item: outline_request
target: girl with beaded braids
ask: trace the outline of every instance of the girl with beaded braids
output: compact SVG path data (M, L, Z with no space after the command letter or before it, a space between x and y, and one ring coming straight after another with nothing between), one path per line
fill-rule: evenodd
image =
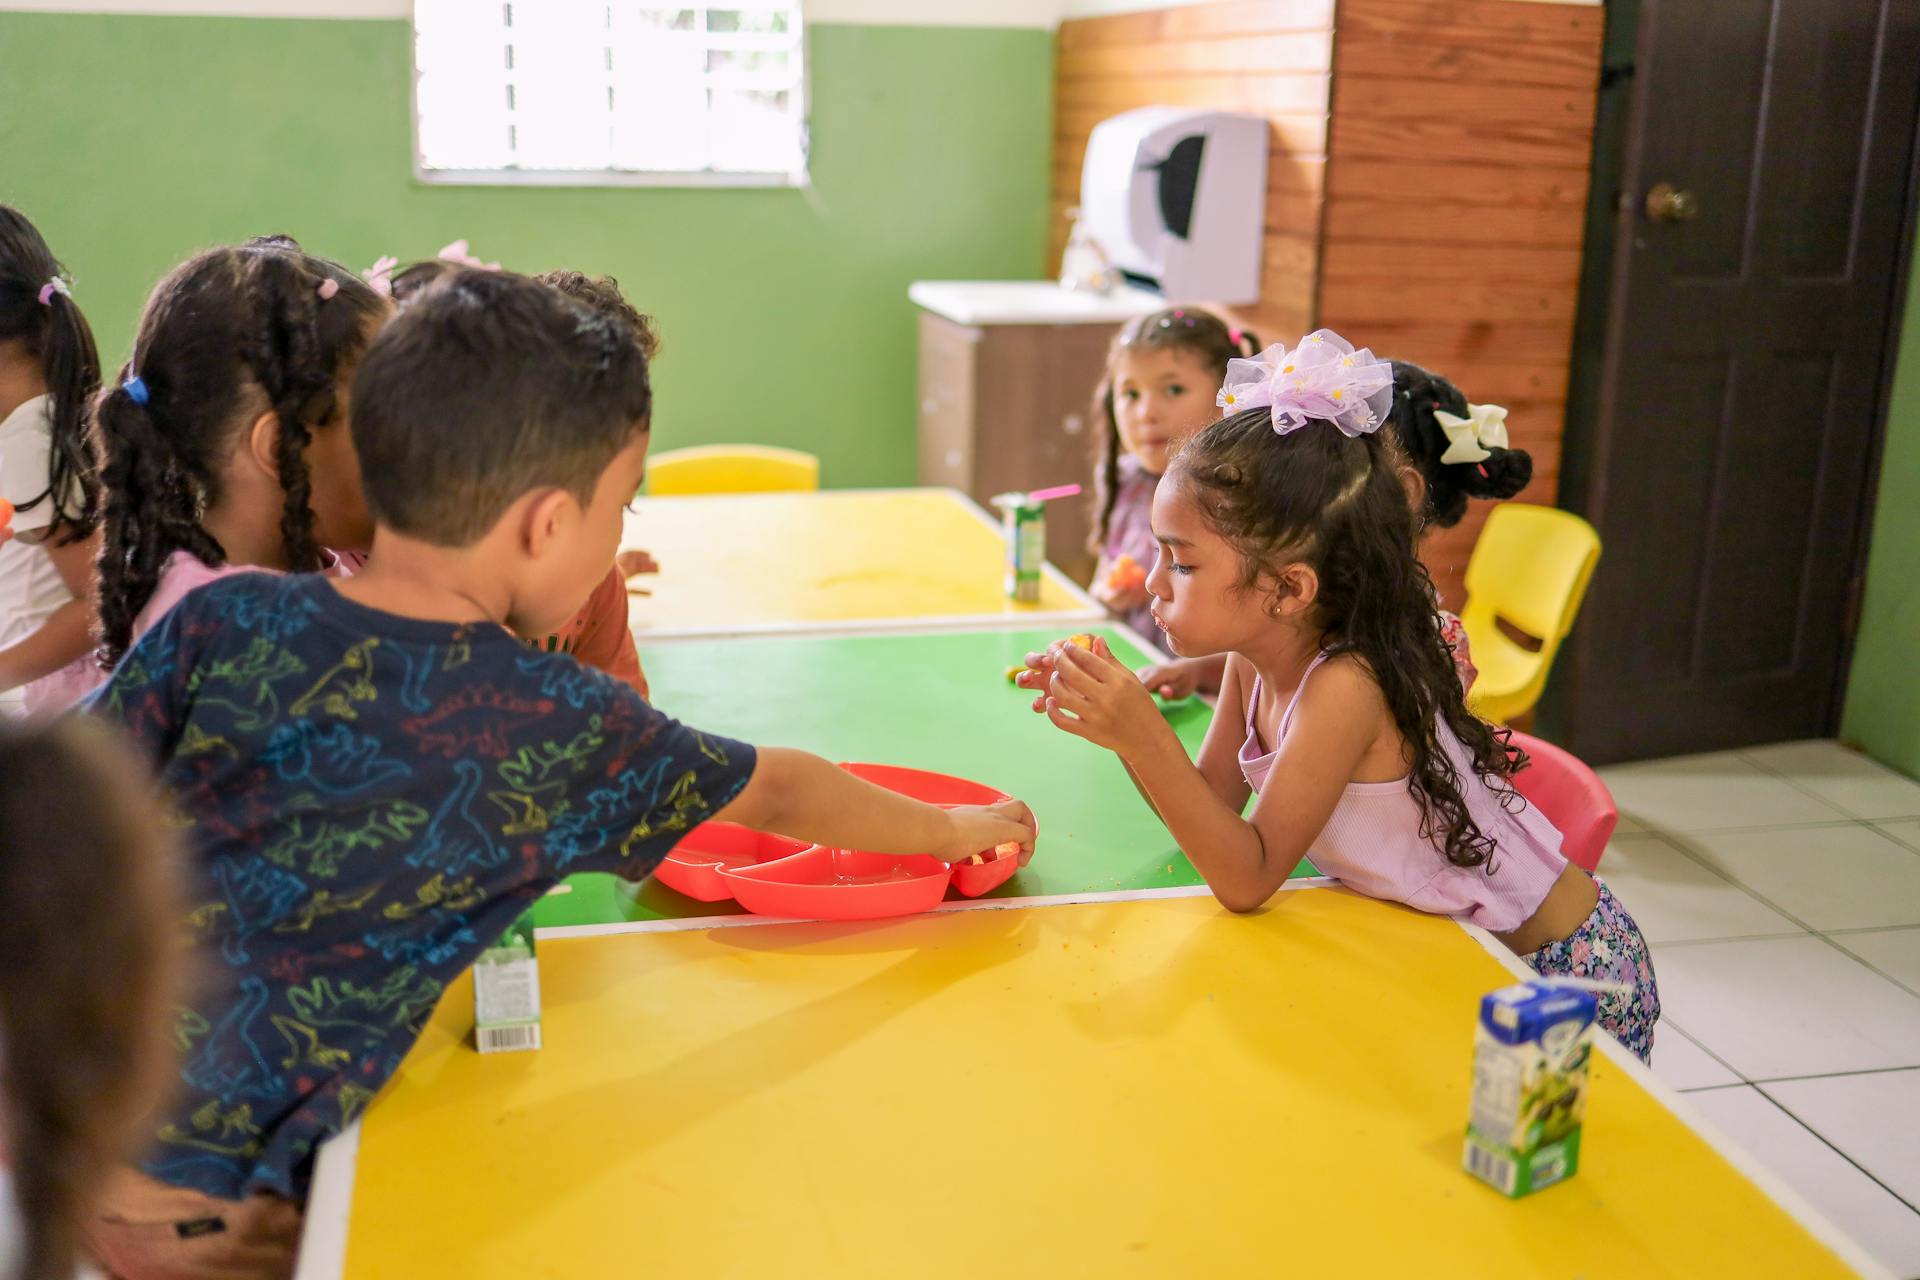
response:
M350 381L359 359L391 312L391 304L345 267L274 242L205 251L172 271L154 291L142 316L131 360L96 405L105 537L99 563L100 665L109 668L189 590L226 574L258 567L300 573L334 568L333 552L365 551L372 532L348 427Z
M89 594L97 517L97 490L86 422L86 408L100 381L99 363L91 330L70 290L67 274L31 221L12 207L0 204L0 500L13 509L13 539L0 545L0 691L25 690L11 700L31 711L58 710L92 687Z
M1645 1059L1659 1010L1654 974L1640 930L1607 888L1562 856L1560 832L1513 790L1510 777L1527 763L1499 731L1472 716L1434 616L1431 580L1415 553L1416 529L1397 450L1379 429L1392 406L1394 377L1387 363L1321 329L1290 351L1280 346L1229 365L1219 401L1228 416L1200 431L1173 460L1152 501L1151 525L1160 553L1148 583L1154 614L1175 653L1229 653L1217 713L1196 761L1190 759L1145 687L1099 640L1088 650L1064 642L1030 658L1018 681L1058 728L1112 750L1223 905L1242 912L1261 907L1305 858L1356 891L1438 914L1461 914L1492 932L1541 974L1606 981L1598 1021Z

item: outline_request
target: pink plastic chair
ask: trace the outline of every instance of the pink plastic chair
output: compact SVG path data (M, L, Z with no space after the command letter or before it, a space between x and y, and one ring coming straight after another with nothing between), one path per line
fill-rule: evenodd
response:
M1511 735L1511 745L1524 751L1530 759L1530 766L1515 776L1514 785L1518 793L1542 812L1563 833L1563 854L1572 862L1590 872L1596 868L1618 821L1618 810L1608 789L1594 771L1573 755L1555 745L1515 730Z

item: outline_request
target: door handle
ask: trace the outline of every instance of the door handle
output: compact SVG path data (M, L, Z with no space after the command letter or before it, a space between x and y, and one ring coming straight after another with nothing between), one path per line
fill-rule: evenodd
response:
M1691 221L1698 214L1698 201L1692 192L1677 188L1672 184L1664 181L1654 185L1648 192L1645 201L1646 216L1650 221L1671 223Z

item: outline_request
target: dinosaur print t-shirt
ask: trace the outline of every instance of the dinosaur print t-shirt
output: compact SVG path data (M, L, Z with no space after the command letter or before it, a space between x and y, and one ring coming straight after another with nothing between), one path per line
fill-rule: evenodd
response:
M752 746L695 732L655 710L630 687L567 656L538 653L500 627L409 620L348 601L321 577L239 574L197 589L140 639L91 706L125 725L150 752L186 828L198 884L187 921L207 972L191 1005L177 1012L182 1081L140 1165L158 1180L230 1199L262 1190L303 1199L316 1145L348 1124L400 1064L447 985L559 878L582 870L646 875L686 832L733 800L755 769Z

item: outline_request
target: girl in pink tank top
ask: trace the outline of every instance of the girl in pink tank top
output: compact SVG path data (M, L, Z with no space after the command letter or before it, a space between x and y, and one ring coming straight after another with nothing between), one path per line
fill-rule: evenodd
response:
M1325 330L1230 365L1219 401L1228 416L1201 431L1175 457L1153 499L1152 528L1161 552L1148 583L1155 617L1178 655L1229 654L1216 717L1196 761L1190 759L1143 685L1106 650L1059 645L1031 657L1020 682L1058 727L1114 751L1224 906L1243 911L1260 907L1305 858L1358 892L1481 924L1543 974L1607 979L1600 1022L1645 1059L1659 1009L1654 973L1638 928L1605 887L1561 856L1559 831L1512 789L1510 775L1526 763L1499 731L1468 713L1449 649L1434 625L1431 582L1415 553L1416 532L1394 445L1377 429L1390 407L1394 380L1389 366Z

